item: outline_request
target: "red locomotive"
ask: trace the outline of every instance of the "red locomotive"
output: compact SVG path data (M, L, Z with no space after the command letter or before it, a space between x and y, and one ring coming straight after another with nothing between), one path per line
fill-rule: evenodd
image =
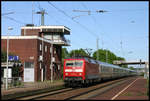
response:
M65 83L65 85L69 85L70 86L82 84L87 84L103 80L104 79L109 79L122 77L131 75L135 75L136 74L135 71L127 69L114 65L98 61L90 58L84 57L76 57L74 58L64 59L64 64L63 75L63 79Z

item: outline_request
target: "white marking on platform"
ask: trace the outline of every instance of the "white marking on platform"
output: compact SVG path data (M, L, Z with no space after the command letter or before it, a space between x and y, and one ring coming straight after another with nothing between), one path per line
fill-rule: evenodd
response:
M137 79L127 86L121 91L112 98L110 99L113 100L117 97L128 88L137 80L140 78L137 78Z

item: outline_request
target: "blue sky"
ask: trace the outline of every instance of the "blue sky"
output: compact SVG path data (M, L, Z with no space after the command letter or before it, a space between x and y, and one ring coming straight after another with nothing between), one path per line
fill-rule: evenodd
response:
M61 12L60 12L46 1L45 2L35 1L33 3L33 13L37 12L41 8L45 9L48 14L45 17L45 25L65 25L71 29L71 35L64 36L71 41L71 46L67 47L69 51L73 49L88 48L92 48L94 53L96 49L96 42L97 36L99 39L99 49L108 49L113 52L118 56L124 57L128 62L133 60L138 61L141 59L144 61L148 61L149 49L149 25L148 21L149 13L149 2L143 1L134 2L128 1L114 1L110 2L110 1L105 2L99 1L91 2L93 1L60 1L54 2L56 1L50 2L71 17L80 16L73 19L78 22L88 29L88 31L84 28L66 16ZM7 35L8 30L8 26L14 27L13 28L9 35L20 35L20 27L24 26L25 24L32 23L32 2L19 1L13 2L7 1L9 2L3 1L1 4L1 14L2 14L1 18L2 24L1 22L2 35ZM37 26L39 26L41 20L40 15L33 14L33 23ZM90 15L86 12L73 12L73 10L91 11ZM97 13L96 10L104 10L109 11L104 13ZM14 12L14 14L2 15L10 12ZM15 19L10 21L6 16Z

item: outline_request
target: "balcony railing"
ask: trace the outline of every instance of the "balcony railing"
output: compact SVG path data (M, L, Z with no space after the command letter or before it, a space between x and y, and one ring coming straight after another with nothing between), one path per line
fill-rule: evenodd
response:
M53 42L56 44L66 45L70 45L70 40L66 39L62 37L62 38L57 39L53 39Z

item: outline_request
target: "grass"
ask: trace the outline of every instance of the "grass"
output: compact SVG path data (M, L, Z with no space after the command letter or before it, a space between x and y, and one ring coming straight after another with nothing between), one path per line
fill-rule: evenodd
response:
M133 92L128 92L122 95L127 96L146 96L148 94L146 92L142 93L144 92L139 92L134 94Z
M127 96L132 96L134 94L130 92L128 92L122 95Z
M149 77L147 80L147 96L149 96Z

